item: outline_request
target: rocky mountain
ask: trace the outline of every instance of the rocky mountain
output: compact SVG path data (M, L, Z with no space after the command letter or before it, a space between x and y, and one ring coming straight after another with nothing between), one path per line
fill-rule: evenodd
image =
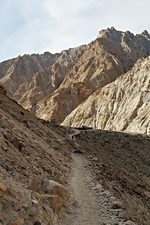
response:
M62 124L66 126L72 126L76 127L84 125L85 126L90 126L99 129L129 131L150 134L150 57L139 60L130 71L116 79L115 81L107 85L93 93L87 100L82 103L68 116L66 118Z
M128 31L124 32L118 31L113 27L104 30L100 31L97 38L87 45L81 46L77 48L66 50L60 53L52 54L47 52L42 55L26 55L0 63L0 84L5 87L8 96L14 99L26 109L30 111L38 117L42 119L73 126L87 125L91 126L95 123L94 127L99 128L108 129L137 131L143 133L147 132L147 123L139 122L134 121L135 127L127 124L133 122L134 117L124 116L129 122L122 118L118 125L113 125L116 120L112 121L114 114L109 115L107 111L102 125L98 124L98 118L94 119L94 115L97 115L94 103L88 107L84 101L90 104L90 99L95 98L102 88L113 82L119 77L131 70L134 65L139 59L148 57L150 54L150 34L146 31L136 35ZM124 104L131 108L131 101L129 101ZM91 116L89 113L91 107L93 106ZM77 117L73 119L72 115L77 115ZM110 93L110 102L113 101ZM101 115L103 115L104 111L100 111ZM103 98L104 104L106 103L105 98ZM96 99L91 101L97 102ZM147 75L145 79L149 79ZM148 88L147 84L144 88ZM110 114L113 110L109 110ZM137 91L141 89L140 88L135 90ZM80 107L87 107L81 109ZM122 110L121 116L123 113L123 108ZM148 59L145 63L148 63ZM148 116L146 113L146 119ZM135 125L139 123L141 125Z
M68 74L58 89L51 95L40 101L37 105L36 115L44 119L49 120L53 119L60 124L66 117L69 114L82 102L88 98L93 92L101 88L110 83L120 76L128 71L132 68L134 64L139 58L148 56L150 53L150 40L148 34L145 32L138 35L134 35L128 31L126 32L117 31L112 26L112 28L100 32L97 39L89 44L84 51L84 52L76 64Z
M0 225L7 225L69 225L79 221L83 224L87 223L86 219L97 222L92 225L102 222L109 223L109 221L126 225L147 225L150 218L149 208L150 194L149 164L150 160L149 150L150 144L150 138L145 135L137 135L118 132L91 130L80 130L63 127L37 118L14 101L7 97L4 89L0 86ZM94 215L98 216L99 213L100 217L95 218ZM93 213L92 217L88 210Z
M6 89L8 96L14 99L25 108L33 112L34 110L35 104L49 94L54 92L55 88L56 90L62 82L65 75L78 59L81 56L85 46L82 46L77 48L67 50L60 53L53 54L46 52L41 55L36 55L38 54L20 56L16 58L9 60L0 63L0 84Z
M41 55L36 54L20 56L0 63L0 225L63 225L78 224L95 225L99 224L140 225L148 225L150 220L150 136L150 84L150 35L146 30L141 34L135 35L128 31L126 32L118 31L113 27L100 31L97 38L89 44L54 54L47 52Z

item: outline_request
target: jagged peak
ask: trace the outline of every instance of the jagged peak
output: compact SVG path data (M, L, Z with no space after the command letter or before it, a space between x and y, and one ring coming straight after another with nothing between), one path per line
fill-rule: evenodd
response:
M129 31L130 30L125 31L121 31L117 30L113 27L109 27L111 28L102 29L99 33L97 37L98 38L104 38L109 39L115 42L120 44L122 40L122 39L126 38L129 39L133 40L131 39L142 37L148 40L149 42L150 40L150 35L148 31L146 30L145 30L140 34L135 34Z
M120 43L123 36L126 35L130 34L130 33L129 31L125 32L114 29L116 28L112 26L112 27L105 29L104 29L100 31L99 32L98 37L97 35L98 40L100 38L109 39L117 43ZM133 35L132 32L131 34Z
M124 32L124 34L128 36L133 36L131 37L135 36L133 33L127 30L127 31Z
M114 28L116 27L111 26L113 27L109 27L105 29L100 30L98 36L98 38L103 37L109 34L112 34L117 33L122 31L118 31Z
M121 34L132 36L135 36L133 32L132 34L132 32L128 30L127 31L123 31L117 30L115 27L111 26L113 27L109 27L105 29L100 30L98 36L98 38L103 37L107 37L108 35ZM150 35L148 31L146 30L145 30L140 34L142 35L149 39L150 39ZM137 35L139 35L138 33Z
M148 31L146 30L144 30L141 34L145 37L149 39L150 39L150 35Z

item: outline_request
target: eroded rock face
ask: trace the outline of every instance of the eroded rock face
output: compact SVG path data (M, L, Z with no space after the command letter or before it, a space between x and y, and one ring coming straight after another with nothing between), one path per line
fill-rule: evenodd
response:
M59 86L63 82L64 77L71 67L78 59L81 56L85 46L83 46L76 48L67 50L60 53L53 54L46 52L41 55L34 54L30 55L25 55L21 57L20 56L16 58L0 63L0 82L2 86L4 86L7 92L8 96L14 99L25 108L33 112L34 110L35 104L49 94L53 93Z
M65 202L68 198L68 194L67 190L62 186L64 185L62 185L57 182L53 180L48 180L45 184L45 186L44 191L49 194L56 194L60 196L64 201Z
M83 103L77 108L64 120L63 125L70 126L83 126L81 125L89 126L93 126L93 128L123 131L123 130L142 133L150 134L150 120L149 122L150 114L150 57L138 61L135 65L132 70L116 79L117 80L97 91L92 95Z
M61 123L65 120L64 124L75 124L80 125L86 123L85 125L90 125L94 123L95 128L126 130L127 128L132 131L145 132L145 122L141 124L139 128L135 125L140 122L135 121L130 126L126 123L131 123L132 117L124 115L122 110L122 117L130 119L125 122L120 118L118 124L114 125L117 120L113 121L115 110L112 115L112 110L105 108L109 113L100 116L102 122L98 125L97 118L94 120L90 109L95 110L94 115L98 115L95 108L97 94L91 95L94 93L112 82L122 75L130 71L139 58L147 58L150 54L150 34L146 31L140 34L135 35L128 31L127 32L117 31L114 27L100 31L98 37L88 45L63 51L61 53L51 54L47 52L42 55L26 55L0 63L0 82L5 88L8 95L14 99L25 108L29 110L38 117L46 120ZM76 108L85 101L91 102L91 100L87 100L90 96L94 105L86 107L87 111L83 118L78 115L82 112L77 112ZM113 100L114 97L108 92L109 102L113 102L114 106L119 104ZM70 117L69 122L66 123L65 119L72 111L75 118ZM147 117L146 105L140 115L144 116L145 112ZM101 95L101 104L106 103L105 98ZM131 104L130 100L124 105L129 108L133 108L128 103ZM136 104L139 100L135 100Z
M101 88L115 80L121 75L125 73L130 70L136 61L141 57L147 57L150 53L150 41L148 35L144 34L134 35L129 31L125 32L118 31L112 28L100 32L98 38L87 46L79 60L69 72L60 86L53 94L40 101L37 105L36 111L36 115L41 118L48 120L54 119L56 122L61 123L65 118L69 114L82 102L88 98L93 92Z

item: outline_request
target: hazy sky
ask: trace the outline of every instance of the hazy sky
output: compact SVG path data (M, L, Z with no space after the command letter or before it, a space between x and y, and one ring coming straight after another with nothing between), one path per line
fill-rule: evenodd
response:
M150 20L149 16L150 4L150 0L5 0L1 0L0 5L0 61L17 56L20 54L29 53L41 53L45 51L56 52L70 47L74 47L82 44L87 43L96 38L99 30L108 27L113 26L117 29L123 30L129 30L135 33L141 33L144 29L150 31Z

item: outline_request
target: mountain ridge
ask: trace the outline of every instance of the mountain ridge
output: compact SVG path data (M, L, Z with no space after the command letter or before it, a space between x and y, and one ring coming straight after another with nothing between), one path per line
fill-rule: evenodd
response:
M41 55L26 55L0 63L0 225L48 225L93 224L148 225L150 220L150 138L149 133L150 123L150 39L147 31L137 35L127 32L118 31L113 27L101 32L100 36L87 45L63 51L59 54L54 55L47 52Z
M150 57L144 59L139 59L131 70L125 74L119 77L113 82L107 85L93 93L93 95L90 95L88 99L82 103L66 118L62 124L66 126L74 126L72 127L81 126L88 126L93 127L96 129L116 130L125 131L129 131L143 133L150 135L150 122L149 124L150 108Z
M100 216L97 221L101 220L107 222L112 218L112 222L121 222L122 225L132 224L143 225L147 225L150 218L149 207L150 209L149 198L150 194L149 163L150 157L149 153L150 137L140 134L130 134L122 132L97 130L80 130L63 127L37 118L19 105L13 100L6 96L4 89L0 85L0 221L2 225L32 225L43 224L47 225L70 224L78 220L85 221L87 213L85 204L79 201L85 198L76 199L76 194L80 188L81 193L86 190L86 196L90 194L95 197L89 199L89 205L88 209L91 209L90 199L97 208L91 212L100 212ZM76 188L74 183L70 190L69 177L76 183L76 176L71 172L75 172L78 170L78 174L83 173L79 178ZM80 179L85 177L90 181L90 187L86 184L82 186ZM65 220L65 212L71 219L71 223ZM81 160L88 160L86 165L82 164ZM97 203L99 198L106 201L100 201L101 205ZM74 158L77 158L77 165L74 165ZM82 219L82 214L81 207L85 213ZM84 172L80 170L83 165L84 165ZM76 214L77 210L81 211L81 214ZM64 222L59 221L62 217ZM100 196L95 194L100 192ZM91 177L87 172L90 172ZM93 220L90 215L90 220Z
M8 96L14 99L25 108L37 116L45 120L54 121L57 123L62 123L68 115L80 105L84 101L97 90L116 80L120 76L131 70L138 59L148 57L150 54L150 35L146 30L139 34L134 35L134 34L128 31L117 31L113 26L99 32L98 37L93 41L86 45L71 49L65 50L60 53L53 54L46 52L40 55L33 54L20 57L0 63L0 84L5 87Z
M87 99L93 92L102 87L113 81L118 77L126 72L131 69L135 62L141 57L147 57L150 53L150 41L146 39L146 43L144 46L148 44L148 48L143 46L141 43L141 37L143 43L143 38L142 34L137 37L132 34L133 33L127 32L125 33L117 31L113 28L105 31L102 37L97 39L88 45L80 59L79 63L75 65L73 69L53 95L41 101L41 107L39 101L36 115L44 119L48 120L52 118L57 122L62 122L68 114L74 109L83 101ZM132 47L128 49L126 44L123 43L119 50L115 43L109 38L104 38L105 34L113 34L114 32L120 35L125 41L129 35L127 42ZM130 40L130 37L135 40ZM134 49L137 48L137 50Z

